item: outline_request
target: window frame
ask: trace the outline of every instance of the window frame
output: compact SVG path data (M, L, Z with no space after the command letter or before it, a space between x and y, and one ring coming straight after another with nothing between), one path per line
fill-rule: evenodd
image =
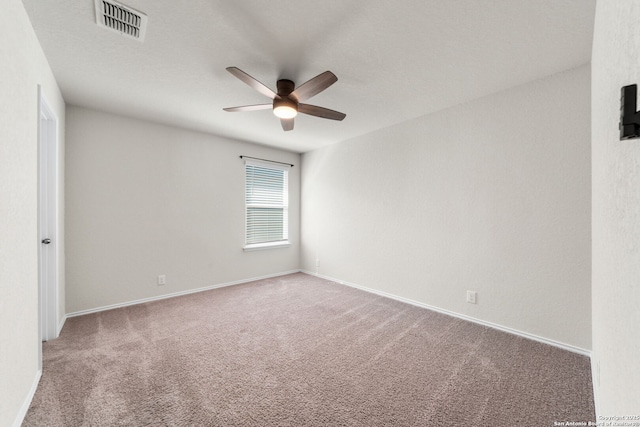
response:
M244 164L244 175L245 179L244 192L244 202L245 206L244 213L244 218L245 230L243 251L251 251L267 249L288 247L291 245L289 237L289 223L288 219L289 205L289 188L288 183L290 166L288 165L252 159L245 159ZM254 243L248 243L249 223L249 209L252 207L247 202L248 179L249 177L247 169L248 166L252 166L282 171L285 173L284 178L282 198L283 198L283 204L276 207L283 207L283 239L279 240ZM254 207L264 207L264 204L259 204L262 206L253 206Z

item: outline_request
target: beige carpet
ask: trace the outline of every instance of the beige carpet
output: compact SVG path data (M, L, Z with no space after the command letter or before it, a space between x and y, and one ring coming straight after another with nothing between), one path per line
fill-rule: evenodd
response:
M586 357L303 274L296 274L68 319L60 338L44 344L44 374L23 426L499 426L553 426L555 421L595 421L590 366Z

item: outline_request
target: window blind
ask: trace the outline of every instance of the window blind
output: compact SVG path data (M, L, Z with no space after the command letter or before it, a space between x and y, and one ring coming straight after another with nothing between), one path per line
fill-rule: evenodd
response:
M284 167L267 165L251 161L247 161L245 165L246 183L245 190L246 212L246 245L274 242L288 241L288 170Z

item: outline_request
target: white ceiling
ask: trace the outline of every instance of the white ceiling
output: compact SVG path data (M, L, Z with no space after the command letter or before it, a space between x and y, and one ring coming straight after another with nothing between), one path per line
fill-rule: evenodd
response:
M344 140L590 62L595 0L285 0L120 0L124 4L149 15L145 42L135 41L95 25L94 0L22 0L67 103L92 108L300 152L304 152ZM273 89L278 78L288 78L299 84L328 69L337 74L339 81L325 91L306 102L347 113L342 123L298 114L294 131L283 133L277 118L268 110L237 113L223 112L224 107L270 102L224 70L235 65Z

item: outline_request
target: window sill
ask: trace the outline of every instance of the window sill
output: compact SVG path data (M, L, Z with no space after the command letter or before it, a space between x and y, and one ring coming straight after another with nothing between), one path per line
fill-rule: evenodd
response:
M291 246L289 241L280 241L278 242L273 242L254 244L249 244L244 246L243 249L245 251L253 251L260 250L278 248L287 247Z

